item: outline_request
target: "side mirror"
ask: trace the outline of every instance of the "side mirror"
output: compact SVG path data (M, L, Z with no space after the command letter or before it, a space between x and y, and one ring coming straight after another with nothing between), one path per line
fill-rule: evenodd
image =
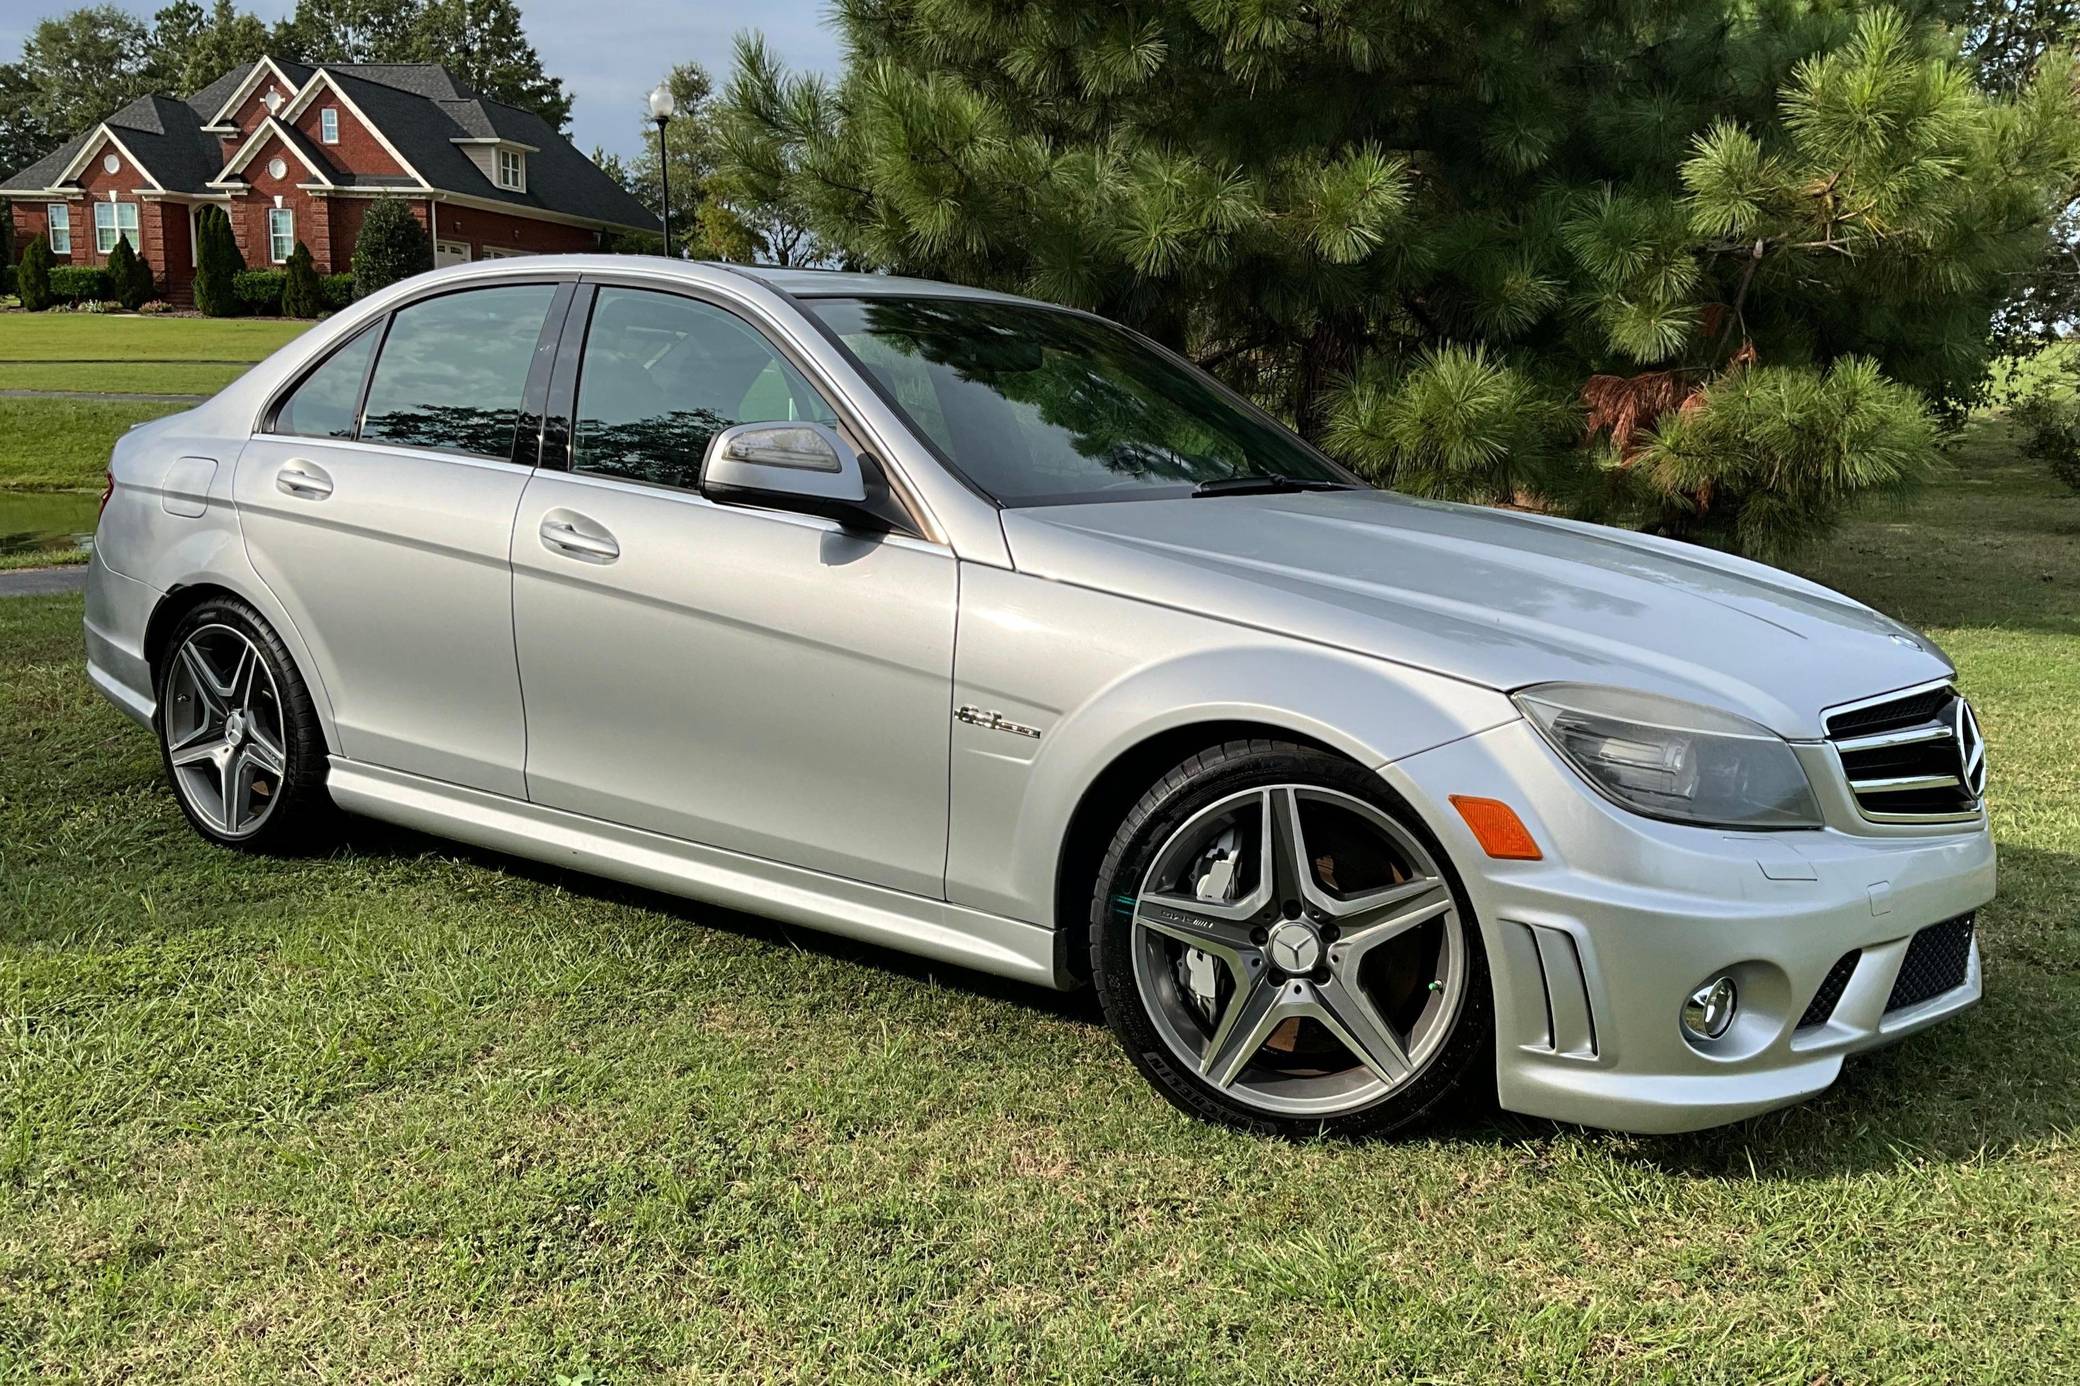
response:
M721 431L711 439L701 471L701 494L718 503L756 506L824 515L849 527L887 529L887 522L876 515L866 471L858 455L833 428L817 422L745 423Z

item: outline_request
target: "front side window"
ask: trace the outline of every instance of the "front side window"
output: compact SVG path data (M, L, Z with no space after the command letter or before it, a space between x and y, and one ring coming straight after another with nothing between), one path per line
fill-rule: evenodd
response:
M272 431L276 433L316 438L352 439L355 435L356 411L370 360L381 332L372 326L337 351L302 381L278 409Z
M522 189L524 185L524 168L522 155L515 150L499 149L496 153L500 187L516 190Z
M50 248L54 254L67 255L71 254L71 242L68 205L64 203L47 204Z
M333 107L323 107L320 111L321 142L328 145L336 145L339 140L339 131L338 110Z
M555 291L553 284L490 287L447 294L410 305L395 312L371 379L360 438L422 448L496 458L511 456L516 419L539 333Z
M610 287L600 289L580 362L572 469L687 489L696 487L707 444L718 431L740 423L806 421L835 424L837 418L803 376L747 323L724 310L693 299L651 291Z
M809 299L805 305L837 338L916 430L973 483L1005 505L1032 505L1184 495L1207 483L1275 478L1330 485L1361 485L1283 428L1230 398L1204 376L1101 320L1040 306L969 299Z
M270 209L268 215L270 258L275 263L286 263L293 252L295 239L293 210L285 208Z
M95 202L94 217L97 252L104 255L112 251L119 237L128 240L133 250L140 248L138 206L134 203Z

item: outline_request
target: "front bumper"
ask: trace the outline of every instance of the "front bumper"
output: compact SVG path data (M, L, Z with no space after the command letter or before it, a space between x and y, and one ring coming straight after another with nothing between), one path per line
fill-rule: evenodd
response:
M1972 912L1994 896L1994 847L1984 824L1928 835L1866 835L1832 828L1791 832L1737 832L1656 822L1618 809L1584 786L1528 724L1520 720L1383 767L1379 773L1421 811L1464 876L1494 976L1498 1093L1504 1108L1547 1118L1639 1132L1679 1132L1731 1122L1810 1097L1833 1083L1847 1055L1886 1044L1973 1005L1982 993L1976 937L1957 985L1919 1002L1888 1007L1912 938L1922 928ZM1540 862L1505 862L1488 859L1447 803L1452 794L1494 797L1516 808L1546 854ZM1680 1004L1693 988L1723 973L1735 977L1741 1005L1731 1030L1716 1042L1691 1042L1679 1027ZM1839 1000L1819 1023L1800 1024L1838 962L1860 949Z

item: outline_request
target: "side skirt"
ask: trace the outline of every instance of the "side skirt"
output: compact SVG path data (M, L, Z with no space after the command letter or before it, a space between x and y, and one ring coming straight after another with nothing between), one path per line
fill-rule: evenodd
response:
M523 857L1052 988L1065 984L1056 972L1054 931L1037 925L471 789L335 757L329 759L328 789L336 803L347 811Z

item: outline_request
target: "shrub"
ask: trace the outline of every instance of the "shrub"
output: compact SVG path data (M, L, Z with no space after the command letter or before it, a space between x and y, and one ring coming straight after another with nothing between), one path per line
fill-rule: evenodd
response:
M23 307L30 311L42 311L50 307L54 297L52 283L52 258L47 242L40 237L29 244L17 272L17 288Z
M2059 396L2042 390L2026 398L2012 410L2011 418L2028 432L2022 448L2025 455L2045 464L2056 478L2070 489L2080 493L2080 400L2070 395Z
M319 293L322 306L327 310L337 310L348 306L354 299L354 276L350 273L340 273L322 276L319 280Z
M281 310L284 315L294 318L315 318L321 310L319 284L310 253L304 243L298 240L287 262L281 299Z
M0 265L0 296L10 296L17 294L17 268L13 265Z
M284 271L272 269L245 269L237 272L233 281L235 297L244 311L273 315L280 312L285 278Z
M365 297L398 280L432 269L434 251L425 231L404 201L393 198L380 198L372 201L359 232L352 261L356 297Z
M198 213L197 271L194 286L195 302L199 310L210 317L235 316L239 310L236 281L244 266L243 256L239 251L227 216L221 208L210 206Z
M126 309L134 310L152 296L153 284L149 267L133 249L126 238L118 237L105 266L109 295Z
M105 269L93 266L65 265L51 267L50 284L52 297L60 302L72 303L107 300L112 297L111 281Z

